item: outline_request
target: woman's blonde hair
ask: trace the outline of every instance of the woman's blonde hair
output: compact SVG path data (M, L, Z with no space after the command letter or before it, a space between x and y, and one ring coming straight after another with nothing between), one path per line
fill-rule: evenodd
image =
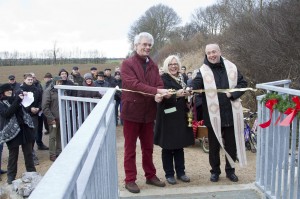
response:
M176 59L176 60L178 64L178 72L179 72L181 67L181 63L179 57L175 55L172 55L168 56L165 60L163 65L163 69L164 73L166 73L170 74L168 67L169 64L171 63L172 59Z

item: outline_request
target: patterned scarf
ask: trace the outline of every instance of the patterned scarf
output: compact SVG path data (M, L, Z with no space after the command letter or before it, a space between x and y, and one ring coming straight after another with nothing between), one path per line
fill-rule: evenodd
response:
M182 88L186 89L184 88L186 88L186 83L185 85L184 79L181 73L180 74L179 72L177 77L172 75L172 74L169 73L169 74L178 84L182 86Z
M7 142L11 140L17 136L20 131L20 126L19 126L17 118L15 114L9 119L9 121L8 122L0 132L0 144L3 143ZM31 117L27 112L23 106L21 107L22 109L23 114L22 116L24 123L29 126L27 127L34 128L34 125ZM2 100L1 102L9 107L12 105L6 100Z

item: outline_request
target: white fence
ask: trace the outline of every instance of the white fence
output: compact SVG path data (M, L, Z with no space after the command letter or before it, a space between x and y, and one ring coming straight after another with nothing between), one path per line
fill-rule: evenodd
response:
M30 196L30 199L75 199L79 198L96 199L115 199L119 198L118 193L118 180L116 150L116 131L114 97L115 89L111 88L71 86L64 86L60 85L55 87L59 89L60 120L62 133L62 139L63 151L50 168L36 188ZM89 90L106 92L102 99L96 99L72 97L63 95L65 90Z
M290 126L285 126L275 125L275 123L280 114L278 111L274 111L271 125L266 128L258 128L258 138L256 166L256 184L263 192L267 198L300 199L300 195L299 168L298 163L300 158L299 147L299 120L296 116L295 118ZM266 90L268 92L276 92L284 96L300 96L300 90L289 89L290 80L283 80L279 81L255 85L257 88ZM261 103L264 96L257 96L258 102L258 119L259 123L263 123L269 119L270 115L269 109L266 108L264 104ZM286 115L281 114L281 118L285 118Z

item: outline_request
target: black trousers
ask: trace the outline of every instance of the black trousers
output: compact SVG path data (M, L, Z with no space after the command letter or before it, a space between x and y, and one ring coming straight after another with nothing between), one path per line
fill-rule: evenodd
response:
M208 129L209 149L209 161L211 168L210 172L213 173L221 174L220 165L220 145L216 137L212 128L213 127L209 127ZM232 126L228 127L222 127L221 130L225 149L230 156L233 159L234 163L237 159L237 152L235 138L234 132L234 128L235 127ZM226 161L225 170L226 174L230 174L235 172L235 169L230 166L230 164L226 157Z
M38 146L42 146L43 144L42 140L42 136L43 134L41 129L40 128L40 123L42 122L41 126L42 124L43 126L43 118L37 115L33 116L32 115L32 119L34 124L34 132L36 143ZM33 145L34 147L34 142Z
M163 168L165 172L165 178L174 177L175 172L174 171L174 166L173 161L175 164L175 169L177 177L179 177L183 175L185 175L185 167L184 156L184 152L183 148L179 149L170 150L166 149L162 149L162 158Z
M16 178L18 161L19 150L19 146L15 147L10 147L9 149L9 153L7 171L7 176L8 180L13 180ZM36 169L34 165L32 153L32 143L30 142L31 143L21 144L24 157L26 170L27 172L31 172L36 171Z

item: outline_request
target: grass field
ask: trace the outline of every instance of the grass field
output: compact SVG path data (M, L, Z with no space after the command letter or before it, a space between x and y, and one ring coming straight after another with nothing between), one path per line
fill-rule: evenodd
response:
M23 82L23 74L25 73L34 72L36 75L37 79L43 82L43 78L45 74L45 73L50 72L53 76L57 76L59 71L63 68L67 70L70 74L72 71L72 67L76 65L72 64L69 64L67 65L60 65L56 66L50 65L44 65L22 66L1 66L0 69L1 73L0 74L0 83L4 83L8 82L8 77L11 73L12 74L16 76L16 81L19 82ZM106 68L108 68L112 69L112 74L113 76L115 67L120 66L121 62L113 61L115 62L111 62L103 64L85 64L77 65L82 76L86 73L89 72L91 67L94 66L99 70L97 71L102 71Z

